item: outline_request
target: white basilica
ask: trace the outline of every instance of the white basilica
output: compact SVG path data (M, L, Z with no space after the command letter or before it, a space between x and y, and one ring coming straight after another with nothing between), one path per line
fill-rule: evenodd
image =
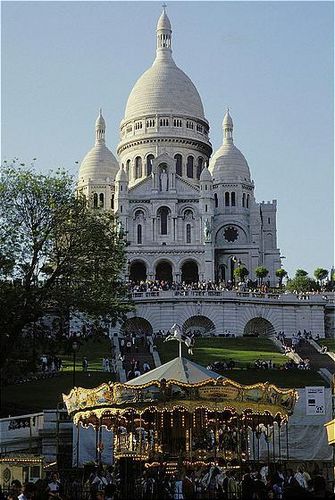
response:
M243 265L249 270L249 278L255 279L254 269L263 264L269 271L269 280L273 286L277 283L275 272L281 265L276 233L276 201L257 203L254 196L254 184L247 161L233 141L233 121L228 110L223 120L223 144L213 155L209 135L209 124L205 117L203 105L197 89L185 73L175 65L172 55L172 31L169 19L164 9L158 21L156 33L156 57L151 67L138 79L129 96L120 129L120 142L117 149L118 161L105 144L105 123L101 110L96 123L96 143L83 160L79 173L78 189L90 200L94 208L112 210L120 221L127 235L128 277L135 281L150 279L191 282L206 280L233 280L234 265Z

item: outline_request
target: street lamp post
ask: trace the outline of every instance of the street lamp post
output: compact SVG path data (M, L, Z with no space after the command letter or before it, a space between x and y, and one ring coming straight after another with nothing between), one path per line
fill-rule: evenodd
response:
M76 379L76 353L79 347L79 345L77 341L75 341L72 343L73 357L73 387L75 387Z

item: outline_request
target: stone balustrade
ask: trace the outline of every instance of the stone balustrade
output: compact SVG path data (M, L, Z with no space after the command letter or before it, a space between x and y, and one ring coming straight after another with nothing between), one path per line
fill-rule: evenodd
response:
M334 301L334 293L330 293L326 295L316 294L283 294L272 292L265 293L254 291L247 291L211 290L168 290L152 291L148 291L140 292L132 292L131 297L135 302L143 300L158 299L162 300L173 299L177 300L181 299L198 298L214 299L221 298L224 300L237 300L241 299L246 300L253 300L257 299L262 300L278 302L298 302L305 301L323 303Z

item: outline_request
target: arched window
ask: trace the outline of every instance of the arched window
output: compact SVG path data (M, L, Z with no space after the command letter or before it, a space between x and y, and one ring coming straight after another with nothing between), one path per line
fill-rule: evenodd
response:
M187 161L187 177L192 178L193 178L193 164L194 160L192 156L188 156Z
M141 178L142 176L142 158L138 156L135 160L135 179Z
M104 208L104 195L105 194L101 193L99 195L99 206L100 208Z
M114 210L114 193L111 197L111 209Z
M248 193L246 200L246 207L249 208L249 202L250 196Z
M184 212L184 219L187 220L192 220L194 217L193 211L189 209Z
M235 192L232 192L231 195L231 206L235 206L236 204L236 196Z
M215 206L217 209L218 205L218 197L217 193L214 193L214 198Z
M144 214L143 210L139 209L140 210L136 210L135 214L133 215L135 215L135 219L137 219L144 218Z
M245 193L243 193L242 198L242 207L245 207Z
M126 172L128 177L129 177L130 167L131 161L129 158L126 163Z
M225 206L229 206L230 204L230 194L229 192L225 192Z
M138 224L137 229L137 244L142 244L142 225L140 224Z
M200 179L200 176L203 169L203 158L201 157L198 158L197 173L197 179Z
M182 155L178 154L177 153L174 157L174 158L176 162L176 174L180 176L182 176Z
M146 165L146 174L147 176L151 175L152 171L152 166L154 158L154 155L151 154L147 156Z
M94 193L93 198L93 208L98 208L98 194L96 193Z
M160 234L163 235L167 235L168 233L168 219L169 209L166 207L161 207L158 212L158 216L160 217Z
M186 243L191 243L191 224L187 224L186 227Z

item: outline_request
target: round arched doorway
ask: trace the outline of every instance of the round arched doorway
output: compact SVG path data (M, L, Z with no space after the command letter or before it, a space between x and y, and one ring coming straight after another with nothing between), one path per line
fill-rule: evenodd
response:
M181 278L182 282L189 283L197 283L199 280L198 266L196 262L191 260L187 261L182 265L181 270Z
M200 315L196 315L191 317L186 320L182 327L183 333L187 334L204 335L211 335L215 334L215 326L213 322L208 317Z
M163 281L171 282L173 281L172 268L171 264L166 261L162 261L157 264L156 269L156 280Z
M152 335L153 333L153 329L150 323L145 318L139 317L131 317L133 318L128 318L123 324L121 328L121 332L125 335L138 334Z
M269 321L265 319L260 317L256 317L248 321L244 329L243 335L254 336L265 336L269 337L275 334L275 330L273 325Z
M146 281L147 275L146 265L141 261L136 261L131 263L129 272L129 276L130 280L136 283L138 283L141 281Z

